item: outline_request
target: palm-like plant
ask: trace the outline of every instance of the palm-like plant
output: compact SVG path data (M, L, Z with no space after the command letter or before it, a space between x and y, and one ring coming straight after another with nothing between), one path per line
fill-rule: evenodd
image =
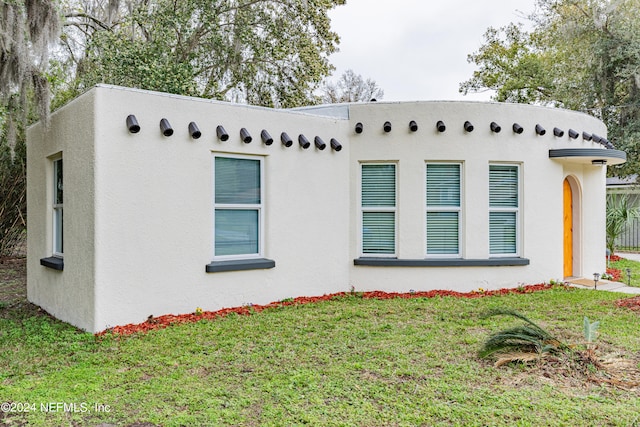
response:
M616 245L616 240L624 231L627 222L640 216L640 211L637 206L633 206L629 199L628 195L625 194L621 195L608 195L606 206L606 244L610 254L614 254Z
M497 356L496 367L514 361L529 361L538 359L543 357L547 354L557 352L569 348L548 332L523 315L516 311L508 309L496 309L489 312L482 317L486 318L499 315L507 315L522 320L524 324L513 327L494 333L485 341L483 346L479 353L480 357L487 357L493 355Z

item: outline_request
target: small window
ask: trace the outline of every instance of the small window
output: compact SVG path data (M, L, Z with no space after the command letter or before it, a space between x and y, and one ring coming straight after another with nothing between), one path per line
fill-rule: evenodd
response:
M63 162L62 157L53 161L53 182L54 186L53 191L53 244L53 250L52 252L54 256L62 258L64 251L63 214Z
M396 252L396 164L362 164L361 193L362 201L361 205L362 233L362 254L374 256L393 256Z
M262 169L262 159L243 157L236 157L216 156L214 160L214 259L236 259L258 257L262 255L263 242L261 237L264 212L263 206Z
M495 256L517 256L519 241L519 167L515 165L495 165L490 165L489 182L489 219L490 255Z
M427 256L460 256L460 226L461 204L461 164L455 163L428 163L426 167L426 252Z

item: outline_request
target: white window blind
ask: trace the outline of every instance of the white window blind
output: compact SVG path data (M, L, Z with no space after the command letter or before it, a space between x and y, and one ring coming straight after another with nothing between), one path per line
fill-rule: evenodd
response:
M429 163L426 167L426 249L427 255L460 255L460 222L461 200L461 165L452 163Z
M261 179L262 169L261 160L244 158L222 157L215 157L214 168L215 205L214 216L215 241L214 248L214 257L259 256L261 251L262 195Z
M396 250L396 166L392 164L362 164L362 171L361 193L362 201L362 253L372 255L394 255Z
M489 217L490 255L517 255L518 249L519 183L519 169L517 165L490 165L489 184L489 200L490 208Z

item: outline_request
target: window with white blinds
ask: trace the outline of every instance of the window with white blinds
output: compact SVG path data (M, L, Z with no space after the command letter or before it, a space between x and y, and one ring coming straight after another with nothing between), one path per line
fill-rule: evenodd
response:
M366 255L381 256L393 256L396 252L396 164L362 164L361 192L362 228L362 253Z
M461 163L427 163L426 169L426 256L436 256L440 255L453 256L460 256L460 226L461 204Z
M515 165L501 165L495 164L489 166L489 220L490 254L494 256L511 256L518 255L518 249L519 237L518 233L519 225L519 167Z
M263 218L262 175L262 160L257 158L215 156L214 163L214 257L237 258L260 256L262 251L262 243L261 234Z

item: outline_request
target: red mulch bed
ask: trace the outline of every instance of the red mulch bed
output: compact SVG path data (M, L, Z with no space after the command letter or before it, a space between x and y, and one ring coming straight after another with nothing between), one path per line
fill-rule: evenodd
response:
M640 312L640 294L639 296L628 298L622 299L615 302L615 306L628 308L631 310ZM613 281L621 281L622 272L618 269L607 268L607 274L613 275ZM610 260L615 262L621 260L622 258L616 255L611 255Z
M197 314L193 313L177 315L169 314L157 317L150 317L146 322L112 327L95 335L100 336L107 334L124 335L147 332L151 330L162 329L175 324L193 323L205 319L212 319L221 318L233 313L240 315L250 315L267 309L293 305L307 304L355 295L364 299L376 299L380 300L398 298L425 298L444 297L475 298L511 294L526 294L546 290L558 285L544 284L536 284L516 288L502 289L490 291L476 291L465 293L453 291L441 290L401 293L377 291L348 293L350 292L343 292L313 297L299 297L271 303L266 305L254 305L222 309L214 312L206 311Z
M622 272L620 269L610 268L606 268L606 273L612 277L610 280L618 282L622 281ZM613 254L612 254L607 257L608 261L612 262L616 262L622 260L623 258L617 255Z
M622 299L615 302L615 305L619 307L623 307L628 308L631 310L640 312L640 294L639 296L628 298Z
M610 268L606 268L606 273L612 277L610 280L618 282L622 280L622 272L620 269ZM612 262L616 262L621 260L623 258L614 254L608 256L608 260Z
M611 276L611 281L620 282L622 281L622 272L620 269L610 268L606 268L606 273Z

